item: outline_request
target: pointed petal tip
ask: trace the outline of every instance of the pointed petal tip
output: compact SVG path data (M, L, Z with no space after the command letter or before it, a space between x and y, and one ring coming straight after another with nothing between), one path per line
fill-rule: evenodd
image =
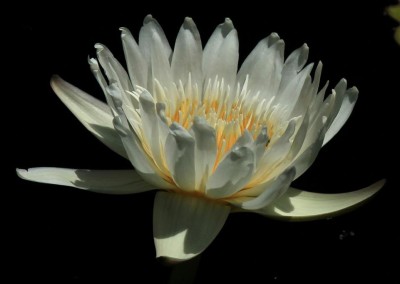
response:
M224 37L226 37L231 31L235 30L233 23L230 19L231 18L225 18L224 22L219 25L221 27L221 31Z
M273 31L270 35L271 37L280 38L278 33L274 32Z
M26 179L26 174L27 176L28 171L29 170L25 169L16 168L16 173L18 177L22 179Z
M128 35L131 34L129 29L125 27L120 27L119 29L121 32L121 38L123 38Z
M143 21L143 25L145 25L149 23L150 22L151 22L155 20L151 14L149 14L146 16L145 17Z
M94 46L95 50L96 48L97 53L98 53L104 50L105 49L106 49L105 45L104 45L100 43L96 43Z
M185 17L183 24L182 23L182 28L188 30L192 30L196 28L196 27L195 23L191 17Z
M346 213L358 207L368 201L380 191L386 183L386 179L382 179L362 189L354 191L336 194L323 194L304 191L291 188L283 195L285 196L272 205L266 207L258 212L269 217L289 221L307 221L318 220L336 216Z

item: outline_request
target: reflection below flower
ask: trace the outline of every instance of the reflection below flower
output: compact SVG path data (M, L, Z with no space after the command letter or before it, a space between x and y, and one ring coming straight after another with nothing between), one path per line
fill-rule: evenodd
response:
M107 105L57 77L52 78L51 84L56 94L90 132L114 151L130 160L136 170L80 170L53 168L36 168L17 171L20 177L33 181L70 186L102 193L127 194L160 189L155 198L153 224L157 255L179 260L190 259L203 251L219 233L230 212L251 211L274 218L297 220L324 218L343 211L367 199L382 187L383 181L354 192L338 194L320 194L303 191L290 187L291 182L305 172L314 161L319 151L340 129L349 117L357 98L358 91L355 87L348 89L345 79L340 81L329 96L325 97L326 86L319 88L322 64L317 65L312 79L313 63L305 66L309 49L305 44L284 59L284 43L275 32L259 42L237 72L239 54L237 32L229 19L217 27L203 49L197 28L191 18L186 18L179 32L173 52L158 22L148 15L140 32L138 45L126 27L121 29L128 74L104 45L96 44L97 59L91 58L89 64L106 97Z

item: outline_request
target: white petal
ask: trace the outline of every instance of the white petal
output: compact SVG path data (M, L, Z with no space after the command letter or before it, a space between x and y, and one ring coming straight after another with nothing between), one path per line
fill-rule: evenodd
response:
M239 56L238 49L239 44L238 41L237 32L234 28L230 19L226 19L224 23L219 25L215 30L211 36L204 49L203 56L203 73L206 83L210 78L213 83L217 75L219 79L224 79L225 84L233 88L235 87L237 69Z
M284 160L288 154L291 148L292 144L291 138L294 134L296 122L293 118L289 123L286 130L281 137L279 137L273 145L270 145L263 155L258 160L258 164L256 173L252 176L250 184L247 186L253 187L257 184L263 183L269 180L274 177L274 172L276 172L276 168L282 160Z
M174 81L178 84L180 80L185 85L188 79L188 75L190 72L193 85L195 84L199 87L201 87L203 82L202 71L202 46L199 33L195 24L191 18L186 18L178 34L175 44L171 65L172 72Z
M302 45L302 46L291 53L286 60L284 65L283 76L282 80L292 80L289 78L292 78L296 76L299 71L303 68L307 61L309 52L309 48L306 43Z
M165 151L167 165L175 182L178 186L180 188L187 191L194 191L196 188L195 154L195 139L189 134L185 128L174 122L170 127L171 131L166 140Z
M268 101L274 96L275 96L279 86L283 64L284 41L280 40L277 34L273 33L268 37L259 42L243 63L238 74L238 81L242 87L243 86L248 76L248 89L251 90L251 95L260 92L260 98L265 99Z
M323 136L324 136L323 131L324 130L321 130L321 134L319 135L319 139L312 144L294 159L291 164L290 167L294 167L296 170L296 174L295 179L296 179L302 175L312 164L315 160L322 146Z
M152 155L155 163L161 170L165 171L166 169L163 163L164 159L163 157L164 151L164 147L166 139L169 133L168 125L162 121L158 115L156 110L156 106L151 95L145 90L140 94L139 102L140 100L140 114L142 121L142 126L144 137L143 137L146 141L147 145L149 145L151 150Z
M277 104L285 105L285 109L289 115L295 107L299 100L300 95L304 89L313 67L313 64L309 64L295 76L291 80L287 79L286 84L281 84L284 80L283 77L275 102ZM311 84L310 84L309 80L305 91L307 91ZM283 117L284 120L287 117Z
M112 123L113 117L109 108L106 104L100 101L65 81L57 76L53 76L51 80L51 86L59 98L87 129L93 134L102 142L111 149L122 156L127 158L127 155L119 137L114 128Z
M132 84L128 75L123 67L113 55L107 47L101 44L97 43L95 46L98 58L102 68L103 68L110 82L117 82L123 91L128 91L132 92L134 90Z
M333 93L335 93L336 97L334 101L333 109L332 110L327 118L327 127L329 128L331 124L332 124L340 109L342 105L343 100L345 96L347 87L347 82L345 79L341 79L337 84L332 92Z
M153 217L153 231L157 257L165 257L177 260L186 260L194 257L206 249L215 238L222 228L230 212L230 207L219 203L207 201L206 199L185 195L166 192L158 192L155 199Z
M170 189L175 188L168 180L166 176L159 170L152 159L148 156L143 147L140 140L137 136L135 132L130 129L128 122L125 116L122 114L115 117L113 121L115 128L118 132L128 155L129 159L133 165L140 176L147 182L154 185L158 188L163 189Z
M121 32L121 37L123 45L125 58L126 58L127 66L131 81L136 85L143 86L141 87L146 87L147 83L148 65L138 45L130 32L127 28L120 28Z
M163 87L169 88L172 83L172 77L169 63L172 50L164 33L164 32L158 22L150 15L149 15L144 18L143 26L140 31L139 36L139 46L147 62L149 67L147 83L147 88L153 96L154 94L154 79L157 79Z
M236 147L234 145L232 149L229 153L219 164L215 171L208 180L206 187L206 196L213 198L221 198L228 197L239 191L243 186L247 184L253 173L254 165L254 152L248 147Z
M330 141L333 138L346 122L352 112L358 96L358 89L354 87L352 88L347 90L344 97L342 104L340 107L339 111L333 121L325 135L325 138L323 144L324 145Z
M74 169L41 167L39 168L31 168L27 170L17 169L17 173L20 178L31 181L43 183L67 186L78 188L99 193L112 194L129 194L138 193L154 189L156 189L156 187L147 183L133 170L94 170Z
M105 94L106 94L106 89L108 85L100 69L100 66L98 60L94 58L88 58L88 62L91 70L97 81ZM108 100L107 103L109 103ZM107 99L107 96L106 97Z
M259 213L274 218L290 220L291 221L300 221L321 219L341 214L346 212L370 198L382 188L386 180L381 180L365 188L351 192L336 194L324 194L302 191L291 187L284 195L269 206L257 212Z
M169 58L172 52L172 50L165 35L163 30L157 21L150 15L149 15L144 18L143 26L140 31L139 36L139 46L143 54L149 65L151 64L150 58L151 48L153 42L153 38L156 37L160 39L162 46L162 51L165 57Z
M215 161L217 152L216 137L215 129L209 125L205 119L200 117L195 117L193 123L191 130L195 139L195 158L196 180L196 188L200 189L204 189L206 183L210 174L211 174Z
M265 207L285 193L293 179L295 175L295 171L293 167L280 175L275 179L259 185L255 187L248 190L243 190L242 196L246 196L248 194L254 195L257 191L258 195L254 198L240 202L241 198L237 200L233 199L232 201L226 200L236 206L240 207L247 210L257 210Z

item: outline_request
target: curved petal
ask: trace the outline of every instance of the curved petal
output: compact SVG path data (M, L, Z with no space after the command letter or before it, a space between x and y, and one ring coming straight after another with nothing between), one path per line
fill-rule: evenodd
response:
M202 47L200 35L195 24L191 18L185 18L184 22L178 34L175 44L171 65L172 72L174 80L178 86L180 80L184 86L187 82L189 72L191 75L192 84L196 84L200 88L202 85L203 80L202 75Z
M169 192L157 192L155 199L153 217L153 231L157 257L165 257L177 260L186 260L194 257L206 249L215 238L222 228L230 212L230 207L223 204L209 201L203 198L194 197L189 195L178 194Z
M138 45L130 32L127 28L120 28L121 32L121 37L128 70L131 80L134 85L138 85L143 87L147 86L147 78L148 66L146 61Z
M170 189L175 188L171 183L166 175L158 169L151 157L146 153L140 140L134 131L130 127L125 115L122 112L120 115L115 117L113 121L115 128L118 132L124 145L130 161L142 178L147 182L154 185L158 188L165 189Z
M55 93L68 108L88 130L98 138L102 142L111 149L127 159L127 155L118 134L115 130L112 123L113 117L109 108L106 104L91 96L65 81L58 76L53 76L51 80L51 86Z
M259 42L243 63L238 73L238 83L243 87L248 76L248 88L251 92L251 94L256 94L260 91L260 98L269 101L274 96L275 96L279 86L283 64L284 42L280 40L278 34L272 33L271 35Z
M38 168L31 168L27 170L21 169L17 169L17 173L20 178L31 181L36 182L73 187L99 193L112 194L129 194L138 193L155 189L156 187L147 183L133 170L97 170L75 169L44 167L40 167Z
M324 145L330 141L338 132L346 122L352 112L358 97L358 89L355 87L348 89L345 94L342 104L340 107L339 111L333 121L326 133L324 138L323 145Z
M272 218L282 219L292 221L301 221L321 219L341 214L347 212L368 199L378 192L382 188L385 183L385 180L381 180L365 188L351 192L336 194L324 194L302 191L291 187L285 194L271 205L256 212Z
M187 191L194 191L196 188L196 181L195 156L195 139L189 134L185 128L174 122L170 127L171 131L166 140L165 150L166 162L173 178L178 187Z
M192 134L195 139L195 158L196 180L196 189L204 190L208 178L212 172L213 167L216 159L217 152L216 137L216 133L214 128L210 126L204 118L199 117L195 117L193 123L191 130Z
M142 122L141 128L143 129L143 137L147 143L151 150L152 155L155 163L163 172L167 171L163 163L164 159L163 157L164 147L169 131L167 124L163 122L160 118L157 113L156 106L152 97L145 89L140 95L139 99L140 105L140 114Z
M213 83L217 75L219 79L224 79L225 85L229 85L232 90L235 86L236 76L239 56L238 45L239 47L237 32L231 20L227 18L224 23L219 25L215 30L208 41L204 49L203 56L203 73L206 84L210 78Z
M254 164L254 152L248 147L234 147L219 164L213 175L211 175L206 185L206 196L213 198L221 198L228 197L242 189L248 182L253 174Z
M293 180L295 173L295 168L290 168L273 180L266 182L255 187L243 190L237 194L238 198L235 198L231 200L226 200L230 203L238 207L248 210L255 210L260 209L265 207L278 198L287 190Z
M126 71L116 58L113 55L109 49L105 46L99 43L95 44L97 56L101 65L104 70L106 75L110 81L117 82L120 86L122 90L133 92L133 87L129 77Z
M172 50L169 44L164 32L162 28L157 21L151 15L147 15L143 22L143 26L140 31L139 36L139 46L143 54L149 65L151 64L150 58L151 48L152 43L155 36L159 38L161 42L162 46L162 51L166 58L169 58L172 52Z
M164 32L158 22L150 15L149 15L144 18L143 26L140 31L139 36L139 46L145 59L146 59L149 68L148 73L147 86L142 86L147 88L153 96L154 94L154 79L157 79L163 87L169 88L172 83L172 79L170 67L170 58L172 51Z

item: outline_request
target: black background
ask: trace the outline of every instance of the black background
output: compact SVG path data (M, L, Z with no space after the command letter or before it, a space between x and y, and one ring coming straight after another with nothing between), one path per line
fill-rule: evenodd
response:
M198 272L197 283L223 282L264 283L305 283L355 282L396 283L400 278L395 266L399 254L397 187L394 172L397 167L397 105L400 75L400 48L393 40L393 29L396 24L384 14L384 7L394 2L387 1L343 2L338 1L302 2L266 2L262 4L243 2L238 5L230 4L219 10L212 4L189 2L183 5L159 6L155 3L136 3L122 4L113 1L103 4L98 3L88 8L64 2L44 6L21 5L13 17L13 26L8 28L15 33L7 46L11 47L11 90L4 97L10 101L5 123L13 127L12 143L13 169L40 166L101 169L129 168L130 164L98 142L74 117L52 92L49 85L50 76L54 73L99 98L103 95L87 65L87 55L95 56L93 45L98 41L108 46L119 60L124 63L118 28L127 26L136 38L145 15L151 13L161 24L172 46L184 16L191 16L199 28L204 44L217 24L227 17L232 19L239 34L241 62L260 39L275 31L286 41L286 54L306 42L310 48L310 61L324 63L323 82L329 79L332 87L343 76L360 90L359 100L349 121L336 137L321 151L315 164L294 184L299 188L321 192L343 192L358 189L385 177L389 179L384 189L366 205L347 215L327 220L302 223L289 223L273 221L254 214L232 214L218 237L203 254ZM32 183L20 180L11 172L12 185L7 188L5 221L12 226L6 230L10 240L5 243L10 255L6 260L13 280L32 280L80 283L106 281L110 283L167 283L170 269L156 261L152 237L152 211L154 192L128 196L101 195L70 188Z

